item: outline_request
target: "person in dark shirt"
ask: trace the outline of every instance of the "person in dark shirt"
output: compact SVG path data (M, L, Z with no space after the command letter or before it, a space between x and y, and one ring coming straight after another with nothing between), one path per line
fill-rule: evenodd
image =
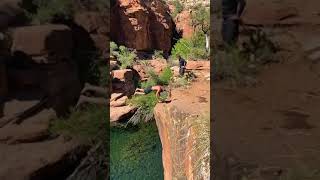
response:
M239 28L240 18L244 10L246 4L246 0L222 0L222 15L223 19L222 30L222 36L225 43L229 46L234 46L236 43L238 39L239 33Z
M184 75L187 63L180 55L178 55L179 63L179 73L182 77Z

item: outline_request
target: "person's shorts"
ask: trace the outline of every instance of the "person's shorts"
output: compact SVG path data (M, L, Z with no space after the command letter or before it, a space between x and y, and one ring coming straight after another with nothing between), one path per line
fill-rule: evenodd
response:
M152 87L148 87L144 89L144 93L146 94L150 94L148 93L152 92Z

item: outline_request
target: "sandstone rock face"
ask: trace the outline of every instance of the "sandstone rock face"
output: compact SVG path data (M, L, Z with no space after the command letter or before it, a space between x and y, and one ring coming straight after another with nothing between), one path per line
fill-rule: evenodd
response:
M191 170L194 165L192 161L196 160L187 152L191 152L192 144L192 136L188 135L188 129L184 128L186 126L186 122L188 115L174 106L166 106L162 104L158 104L155 108L154 114L159 132L162 145L162 155L164 171L164 180L177 179L186 179L190 180L195 178ZM186 140L180 141L183 137Z
M133 68L139 75L141 79L144 79L148 77L148 68L151 68L155 73L159 75L168 65L165 59L154 59L152 60L142 60L139 62L143 62L147 64L148 65L138 64L134 65Z
M195 82L188 88L173 89L171 93L174 100L169 103L158 103L154 110L154 115L158 129L162 145L162 156L164 171L164 180L181 179L186 179L190 180L195 179L210 179L206 173L202 170L210 168L209 167L208 161L201 161L201 165L202 163L206 164L200 168L198 162L200 155L192 152L196 149L193 147L200 143L195 141L200 136L192 124L198 117L202 117L202 115L208 115L210 110L210 86L208 82L201 80ZM207 135L209 130L201 126L204 131ZM205 126L207 124L201 124ZM201 143L205 143L203 140ZM209 126L205 127L209 128Z
M190 11L185 10L180 13L179 13L175 19L176 26L178 30L178 31L182 32L182 37L185 38L191 38L194 32L192 26L190 25L191 19Z
M139 51L147 51L156 49L164 51L164 53L168 53L171 48L171 41L173 34L173 21L169 13L169 9L167 5L161 1L155 0L117 0L115 5L111 8L111 39L115 41L118 44L122 44L128 47L137 49Z
M13 43L11 51L15 54L15 53L24 54L31 57L34 62L39 63L55 63L66 60L71 58L73 45L72 37L72 33L70 29L66 26L62 25L42 25L40 26L34 26L20 27L13 30L13 35L12 39Z

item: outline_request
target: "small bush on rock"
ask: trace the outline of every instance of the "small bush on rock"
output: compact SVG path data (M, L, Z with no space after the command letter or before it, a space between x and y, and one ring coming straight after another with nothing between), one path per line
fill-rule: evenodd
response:
M119 48L119 52L117 56L118 61L121 63L121 69L124 69L132 67L135 59L137 57L136 53L131 51L127 48L124 46L120 46Z
M163 51L157 50L155 50L153 56L152 54L152 59L164 59L163 55Z

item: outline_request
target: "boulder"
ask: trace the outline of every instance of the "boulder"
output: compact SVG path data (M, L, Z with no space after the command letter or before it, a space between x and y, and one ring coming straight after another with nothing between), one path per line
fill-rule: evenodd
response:
M123 106L121 107L110 107L110 122L114 122L124 120L129 118L133 115L137 108L132 106Z
M141 79L143 79L148 77L147 73L145 69L145 66L140 64L135 64L134 66L133 64L133 69L138 73Z
M115 101L125 95L122 93L112 93L111 96L110 101Z
M11 180L34 179L48 179L50 176L50 179L60 179L66 175L64 174L70 173L73 169L80 161L86 154L88 147L83 145L75 140L67 141L62 137L58 138L41 142L12 145L0 144L0 158L1 162L0 169L0 180Z
M110 104L111 107L119 107L127 105L126 104L127 99L128 101L128 97L126 96L124 96L114 101L111 101Z
M133 73L131 69L124 69L120 70L114 70L113 73L113 78L119 79L120 81L129 82L127 81L132 81L133 79Z
M174 24L170 14L169 13L169 8L165 2L156 0L140 1L142 0L116 0L115 5L111 9L111 30L111 38L118 44L122 44L128 47L136 49L139 51L147 51L155 49L161 50L165 53L169 53L171 46L171 41L173 36L174 28Z
M30 143L44 140L48 138L50 134L49 131L50 120L56 117L55 112L51 109L47 110L47 109L41 111L37 114L36 115L26 119L20 124L19 125L15 124L10 124L2 128L0 132L0 142L3 142L9 144L26 143Z
M131 96L134 93L135 89L134 75L132 70L130 69L123 69L121 70L116 70L112 71L113 73L112 92L117 93L123 93L127 95L127 96Z
M119 81L121 82L112 82L112 92L117 93L123 93L127 96L129 96L133 95L133 94L135 90L135 86L133 81L127 82Z
M16 55L23 55L31 57L35 63L55 63L71 59L72 54L73 44L72 36L72 32L68 26L62 25L40 25L38 26L34 26L18 27L13 30L12 45L11 51Z

